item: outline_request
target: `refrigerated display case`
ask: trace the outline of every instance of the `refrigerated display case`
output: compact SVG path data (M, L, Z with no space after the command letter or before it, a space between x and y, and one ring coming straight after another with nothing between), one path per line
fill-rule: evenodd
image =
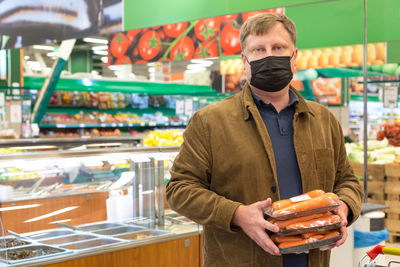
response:
M98 261L100 266L107 266L107 261L119 262L115 255L126 257L126 261L136 261L137 266L143 266L154 260L162 262L180 262L186 266L199 266L200 250L201 226L169 210L164 199L164 181L169 178L169 169L179 149L175 147L170 147L93 149L76 151L48 151L0 155L0 211L1 219L0 256L0 266L42 266L48 264L52 266L64 266L72 261L83 262L84 266ZM149 256L138 259L128 255L143 253ZM158 251L165 250L164 254Z

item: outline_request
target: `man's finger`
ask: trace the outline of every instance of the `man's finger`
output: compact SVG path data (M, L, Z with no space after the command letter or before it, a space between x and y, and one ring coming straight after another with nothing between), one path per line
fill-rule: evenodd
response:
M265 220L263 220L264 224L263 222L263 227L268 230L273 232L277 232L279 231L279 227L276 225L269 222Z
M340 230L343 235L341 239L337 241L335 245L338 246L340 246L346 241L347 237L348 233L347 235L347 231L346 227L341 227Z
M261 209L269 207L271 204L272 203L271 198L269 198L266 200L256 202L256 206Z

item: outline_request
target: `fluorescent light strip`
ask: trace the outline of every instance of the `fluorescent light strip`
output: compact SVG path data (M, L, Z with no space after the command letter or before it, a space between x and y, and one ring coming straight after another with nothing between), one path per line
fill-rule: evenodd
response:
M33 48L36 49L45 50L54 51L54 47L53 46L39 45L33 45Z
M102 50L107 50L108 49L108 45L103 45L105 46L95 46L91 48L93 51Z
M108 40L106 39L93 38L87 37L89 38L83 38L83 41L90 43L106 44L108 44Z
M73 210L79 207L77 206L73 206L69 207L52 212L47 214L30 219L25 221L25 223L33 222L36 221L40 220L57 215L63 213Z
M104 50L94 50L93 52L94 54L107 56L108 55L108 51Z
M40 206L40 204L29 204L31 205L26 205L16 206L10 207L0 208L0 212L14 210L25 209L32 208Z

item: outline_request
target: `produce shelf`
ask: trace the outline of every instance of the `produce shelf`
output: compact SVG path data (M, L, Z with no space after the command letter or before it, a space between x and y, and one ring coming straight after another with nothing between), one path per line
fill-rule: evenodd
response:
M154 127L175 126L173 127L182 126L186 126L186 123L178 122L159 123L147 122L143 122L141 123L101 123L95 124L97 123L89 124L82 123L72 124L40 124L39 127L42 128L106 128L127 127Z

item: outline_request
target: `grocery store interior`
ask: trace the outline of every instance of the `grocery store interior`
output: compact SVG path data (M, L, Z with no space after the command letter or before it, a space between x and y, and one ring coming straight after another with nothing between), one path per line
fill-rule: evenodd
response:
M291 84L305 99L325 105L341 123L348 157L356 175L367 192L360 218L347 229L349 235L345 244L331 251L330 267L356 266L365 253L379 244L385 247L400 248L400 113L399 104L400 72L400 0L255 0L193 1L128 0L0 1L0 266L203 266L203 248L202 226L170 209L165 197L165 187L171 176L169 171L183 141L183 132L192 115L201 108L220 101L241 91L245 81L239 34L240 26L253 15L268 12L285 14L296 23L298 53L295 72ZM387 266L400 258L388 252L375 258L377 266Z

